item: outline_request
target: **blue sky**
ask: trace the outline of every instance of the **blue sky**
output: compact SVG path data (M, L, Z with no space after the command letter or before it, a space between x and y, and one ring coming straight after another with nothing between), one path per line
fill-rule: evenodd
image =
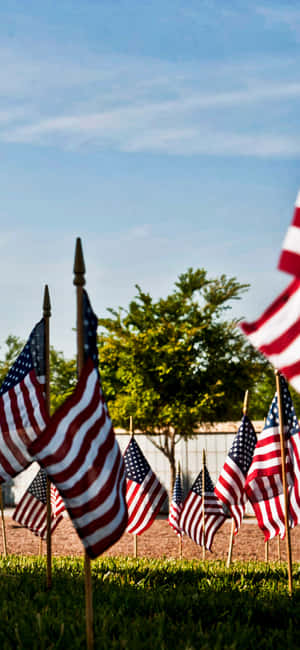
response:
M49 283L52 302L51 341L68 356L75 354L75 303L72 274L75 237L82 236L87 270L87 287L96 313L105 315L107 307L126 306L134 294L136 282L156 297L170 292L177 276L189 267L205 267L211 277L224 273L251 284L251 290L234 306L233 315L254 319L289 282L289 277L276 270L282 239L291 220L299 182L300 135L299 126L300 90L300 7L297 2L227 2L211 1L61 0L2 0L0 7L0 228L2 321L0 344L10 332L25 338L40 315L44 283Z

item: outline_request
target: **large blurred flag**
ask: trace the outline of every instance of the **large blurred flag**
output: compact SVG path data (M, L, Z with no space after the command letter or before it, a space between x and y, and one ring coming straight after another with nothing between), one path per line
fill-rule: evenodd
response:
M217 531L224 522L226 517L222 504L218 499L214 492L214 487L207 468L205 468L204 511L204 517L205 535L203 535L203 499L202 492L203 470L201 470L185 500L179 522L180 529L184 532L199 545L204 546L210 551L214 536Z
M237 533L241 525L246 506L247 498L245 490L245 483L247 474L252 461L253 454L256 443L256 435L252 424L247 415L244 415L240 426L226 460L214 490L216 495L229 511L234 520L235 526L235 534Z
M264 428L259 437L254 453L253 460L248 473L245 487L248 497L252 504L259 525L265 536L265 541L279 534L283 538L285 533L284 498L283 490L279 422L277 392L275 394L266 419ZM300 442L298 421L285 380L280 377L283 409L285 443L286 447L286 466L289 497L293 493L294 513L289 507L289 517L291 527L297 522L297 511L300 512L299 508L300 504L298 485L298 480L296 475L297 467L294 463L295 453L299 459Z
M243 331L249 338L250 342L264 354L269 360L286 378L299 393L300 390L300 279L295 279L279 296L262 315L259 319L251 323L246 322L242 322L240 326Z
M183 494L181 478L181 473L179 469L178 470L174 485L172 499L169 510L168 522L173 529L180 536L182 532L179 525L179 521L183 506Z
M128 510L128 521L127 532L139 535L145 531L153 522L160 510L167 496L167 492L157 478L143 454L134 437L132 436L124 454L124 459L126 471L126 499Z
M45 403L44 385L45 381L45 324L43 318L34 328L30 335L29 339L19 356L9 371L1 386L0 393L0 483L14 477L33 461L27 447L32 443L45 427L48 420Z
M288 229L283 244L278 266L279 269L300 278L300 192L298 192L294 212L292 223Z
M60 492L73 523L90 557L96 557L119 539L126 527L127 521L127 510L125 498L125 467L109 416L100 385L96 339L98 321L90 305L87 293L83 291L84 342L85 363L74 392L55 413L46 429L30 447L30 451L38 460Z
M27 489L15 510L13 514L13 518L17 523L30 529L31 531L45 540L47 536L47 475L44 469L40 469L35 477ZM61 514L65 509L63 501L58 492L57 488L51 483L50 490L51 512L51 534L63 518Z

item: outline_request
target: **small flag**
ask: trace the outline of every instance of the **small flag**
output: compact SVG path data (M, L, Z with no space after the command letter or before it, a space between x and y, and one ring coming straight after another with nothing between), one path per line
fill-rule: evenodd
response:
M201 470L185 500L179 522L180 529L184 532L195 542L201 546L205 546L207 550L211 549L214 536L217 531L224 522L226 518L222 504L218 499L214 492L214 486L207 469L205 466L204 517L205 535L203 535L203 501L202 490L203 470Z
M127 510L125 498L125 469L121 453L113 429L101 388L98 369L98 357L96 343L96 336L98 319L93 312L86 292L83 291L84 348L86 360L75 390L56 412L45 430L31 446L30 451L45 469L50 478L57 487L63 499L72 521L90 557L96 557L119 539L127 526Z
M277 392L275 394L265 422L263 431L260 435L254 451L253 459L247 477L245 487L248 497L252 504L259 525L265 536L265 541L279 534L283 538L285 534L284 499L282 480L282 472L278 404ZM280 377L282 397L284 424L284 431L287 452L286 461L286 472L289 489L293 486L293 477L294 473L290 451L290 445L296 442L291 443L290 438L299 433L298 422L288 388L283 377ZM290 525L293 526L293 519L290 515Z
M259 319L251 323L246 322L242 322L240 326L244 333L249 339L253 346L260 350L278 370L282 373L295 389L298 392L300 392L300 340L299 336L300 326L300 280L295 279L279 296L262 315Z
M241 525L247 500L247 496L245 490L245 482L248 471L251 464L256 443L256 435L252 424L247 415L244 415L238 432L236 435L214 490L219 499L229 511L234 520L236 535Z
M35 534L45 540L47 535L47 476L44 470L40 469L23 496L13 514L13 519L18 523L30 529ZM51 512L51 534L63 518L61 513L65 510L64 504L55 486L51 484L50 490Z
M180 515L182 511L183 505L183 493L181 479L181 474L179 469L175 480L173 492L172 499L169 510L168 522L170 525L178 535L182 534L179 524Z
M45 427L48 418L46 410L44 389L45 379L45 323L43 318L34 328L25 346L9 371L1 386L0 393L0 483L5 481L15 476L29 465L32 461L28 448Z
M128 521L127 532L139 535L150 527L164 502L167 497L167 493L164 487L160 483L143 454L134 437L132 437L124 453L124 459L126 471L126 499L128 510Z
M297 196L292 223L288 229L283 244L278 266L279 269L300 278L300 190Z

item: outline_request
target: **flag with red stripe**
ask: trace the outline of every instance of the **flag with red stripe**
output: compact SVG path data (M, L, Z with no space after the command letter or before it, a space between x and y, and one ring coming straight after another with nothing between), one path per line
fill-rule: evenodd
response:
M248 471L251 464L256 443L256 435L251 422L247 415L244 415L238 432L236 435L214 490L216 495L228 510L233 518L235 525L235 535L239 531L244 514L247 500L247 495L245 491L245 482Z
M224 511L222 504L214 493L214 487L207 468L205 466L204 482L205 480L204 493L204 500L202 491L203 487L202 483L203 479L203 470L201 470L185 500L179 522L180 529L185 533L196 543L201 546L205 546L210 551L214 536L227 517ZM204 507L204 518L203 515L203 505ZM203 526L203 518L204 520L204 529Z
M126 471L126 499L128 511L128 521L127 532L139 535L143 533L153 522L160 510L167 496L167 492L161 484L147 461L134 437L132 436L124 454L124 459Z
M96 557L119 539L127 526L127 510L125 496L125 468L119 446L116 439L101 388L98 367L96 336L98 319L93 312L86 292L84 290L83 299L84 345L86 360L75 390L71 396L64 402L51 419L47 428L31 446L30 451L44 468L61 495L75 528L83 543L88 554L92 558Z
M13 518L16 522L32 531L35 534L45 540L47 535L47 476L44 470L40 469L23 496L13 514ZM65 510L64 504L55 486L51 484L50 492L51 510L51 534L54 531L59 523L63 518L61 513Z
M242 322L240 326L244 333L249 339L253 346L259 349L269 360L286 378L295 389L300 393L300 346L299 342L300 320L300 279L294 279L291 283L279 296L262 315L259 319L251 323L246 322Z
M183 494L181 478L181 473L179 469L175 480L173 492L172 499L169 510L168 523L178 535L182 534L179 524L180 515L182 511L183 505Z
M45 404L44 386L45 382L45 323L43 318L33 329L25 346L6 376L1 386L0 393L0 483L5 481L15 476L29 465L33 461L28 448L44 428L48 419Z
M296 199L293 218L292 222L286 234L283 244L278 266L279 269L300 278L300 191L299 191Z
M247 476L245 487L248 497L251 502L258 521L259 526L265 535L265 541L279 534L283 538L285 534L284 500L282 476L281 454L279 425L278 402L277 393L275 393L265 423L264 428L258 439L255 449L252 463ZM299 430L298 421L284 377L280 377L283 408L285 442L286 446L286 468L288 491L290 495L295 482L295 473L291 451L293 446L297 452L299 441ZM290 509L289 512L291 527L296 523ZM294 503L295 509L299 498L295 496Z

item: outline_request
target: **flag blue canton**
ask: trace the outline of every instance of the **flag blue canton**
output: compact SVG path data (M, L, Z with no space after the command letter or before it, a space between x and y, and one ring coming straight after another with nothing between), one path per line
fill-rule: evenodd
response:
M40 470L30 485L27 491L40 501L41 503L46 504L47 502L47 475L45 469L40 469Z
M90 357L93 361L95 368L98 369L98 358L97 339L97 335L98 319L92 309L87 292L84 289L83 294L83 308L84 338L84 352L85 360Z
M126 478L140 484L143 482L148 473L151 469L149 464L142 453L138 445L133 437L132 437L124 455L125 468Z
M25 346L6 376L1 386L0 395L2 395L22 381L30 371L34 369L38 378L43 379L45 375L45 358L44 351L45 323L43 318L34 328Z
M200 496L202 496L202 482L203 470L201 470L193 485L192 486L191 490ZM213 493L214 491L214 486L208 471L206 467L205 468L205 486L204 490L206 493L209 492Z
M238 432L234 440L228 455L234 461L245 476L246 476L252 461L253 455L257 440L255 432L251 422L248 417L249 416L244 415Z
M178 505L181 505L183 501L183 494L181 480L180 474L178 471L175 482L173 491L172 500L174 502Z
M299 432L299 425L298 420L286 382L284 378L280 375L280 379L282 398L283 419L285 427L287 427L286 436L288 438L292 435ZM266 420L264 428L265 429L272 427L279 427L279 413L277 392L276 392L271 404Z

